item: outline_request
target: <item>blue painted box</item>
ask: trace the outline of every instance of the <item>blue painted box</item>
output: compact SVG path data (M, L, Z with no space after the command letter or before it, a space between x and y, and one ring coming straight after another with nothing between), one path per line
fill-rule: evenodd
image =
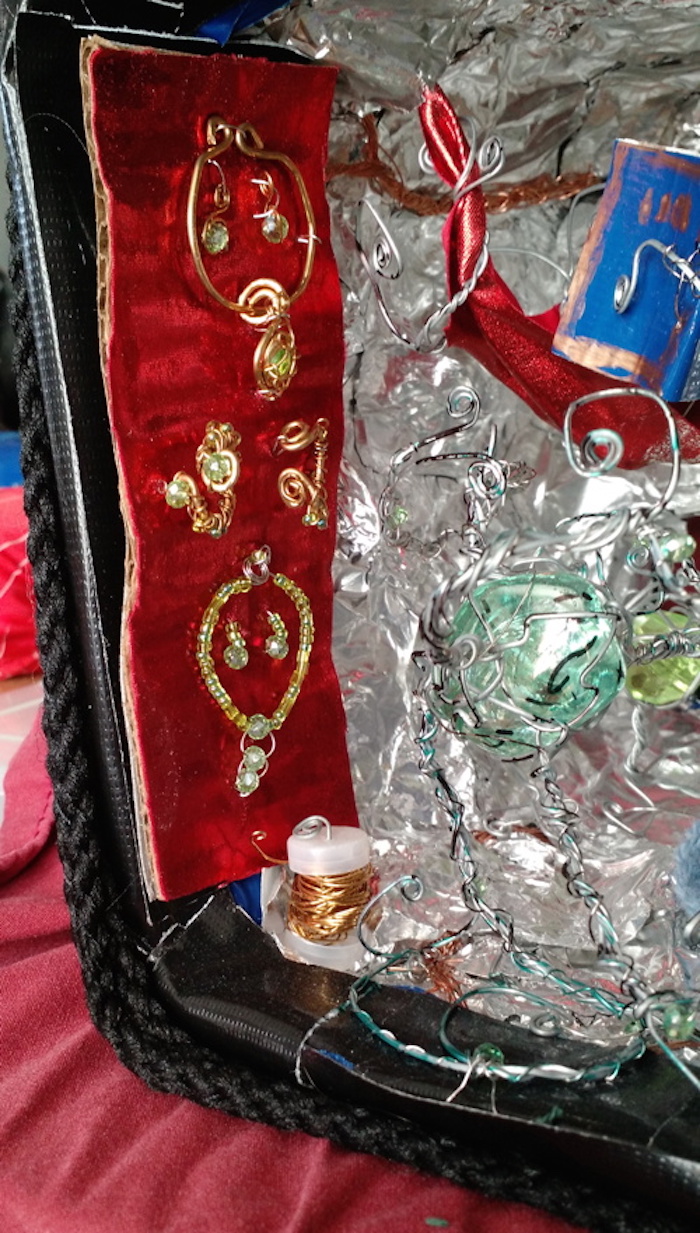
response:
M681 150L646 145L620 139L615 143L610 175L565 300L552 348L558 353L585 366L657 392L670 401L687 401L700 395L700 156Z

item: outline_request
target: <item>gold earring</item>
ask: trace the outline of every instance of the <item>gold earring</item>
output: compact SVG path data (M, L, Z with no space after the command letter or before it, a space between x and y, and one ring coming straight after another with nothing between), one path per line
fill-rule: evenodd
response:
M203 246L210 255L217 255L228 250L230 237L228 227L221 217L228 210L231 201L230 194L222 169L217 160L213 159L209 163L218 171L220 179L214 190L213 197L215 207L205 220L200 234Z
M268 242L276 244L280 243L286 239L289 231L289 224L287 219L278 209L280 195L269 172L265 172L263 178L254 179L253 183L259 187L265 203L265 210L252 216L256 219L262 219L261 231L264 237Z
M291 305L304 293L311 279L317 240L314 213L304 179L295 163L284 153L267 150L255 128L247 123L236 126L230 125L221 116L211 116L207 122L206 147L195 161L187 200L187 237L196 272L207 293L221 306L239 315L245 323L264 333L255 350L253 365L258 390L266 399L276 399L287 389L297 369L297 348L289 316ZM278 162L288 171L297 189L305 217L306 229L297 239L305 248L302 271L296 287L289 293L277 280L269 277L255 279L244 288L237 299L229 299L214 285L204 265L201 248L202 238L197 220L198 205L204 168L209 164L219 165L217 160L235 144L238 151L250 159ZM262 214L269 229L277 234L282 227L283 216L278 212L275 203ZM271 180L273 201L277 190Z
M266 652L271 658L280 660L286 657L289 650L287 629L281 617L276 613L268 611L268 620L273 632L266 639L265 648Z
M164 495L167 504L174 509L186 508L192 521L192 527L195 532L204 532L218 538L228 529L235 509L236 497L233 490L240 472L240 459L237 448L240 443L240 436L230 424L211 421L206 426L204 439L196 451L195 458L198 474L206 490L220 497L218 511L210 511L206 498L202 496L195 480L186 472L178 471L166 486Z
M237 622L228 622L225 627L226 634L228 643L223 652L223 658L228 667L234 670L243 669L248 664L249 656L246 644Z
M294 468L286 468L279 474L278 491L284 503L290 508L299 508L306 502L306 510L302 519L304 525L325 529L328 524L328 505L326 485L326 471L329 421L320 417L312 428L303 420L291 421L284 426L273 446L274 452L295 452L314 447L313 468L310 473Z

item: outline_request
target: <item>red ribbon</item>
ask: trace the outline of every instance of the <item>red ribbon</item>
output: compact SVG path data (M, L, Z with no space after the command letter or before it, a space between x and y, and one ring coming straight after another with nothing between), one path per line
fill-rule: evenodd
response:
M528 317L489 259L466 303L455 309L445 333L449 343L467 350L496 378L516 393L540 418L561 430L568 406L581 397L617 387L621 384L552 353L552 338L558 315L556 309L537 317ZM631 469L671 457L668 429L663 412L647 397L635 395L597 400L578 410L572 425L573 437L578 444L593 429L605 428L619 433L625 445L621 465ZM465 188L482 174L477 161L466 176L470 151L454 111L443 92L437 87L425 90L420 115L428 151L439 176L453 189L462 176ZM472 277L486 237L486 215L482 190L478 185L459 198L448 216L443 231L449 295L453 296ZM686 418L673 409L684 460L700 460L700 431Z

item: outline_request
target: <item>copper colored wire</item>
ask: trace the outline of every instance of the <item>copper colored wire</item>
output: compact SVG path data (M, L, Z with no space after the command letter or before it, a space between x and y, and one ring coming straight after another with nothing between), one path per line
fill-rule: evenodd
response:
M371 865L340 874L327 876L315 876L296 873L293 879L287 918L287 924L290 930L309 941L327 943L342 940L356 926L362 911L371 898Z
M453 195L449 192L436 195L423 190L414 190L406 187L397 168L381 157L376 122L370 114L360 118L366 137L361 158L346 162L332 162L328 164L326 174L327 181L342 175L370 180L378 191L383 191L408 210L420 216L429 216L447 214L454 204ZM565 200L601 181L599 176L590 171L569 173L555 177L545 173L519 184L507 185L484 193L485 209L490 213L503 213L515 208L544 204L554 200Z
M434 944L422 950L421 957L429 982L427 991L432 992L450 1002L456 1002L464 991L451 969L451 964L459 957L459 953L464 945L464 941L460 936L451 941L444 944Z

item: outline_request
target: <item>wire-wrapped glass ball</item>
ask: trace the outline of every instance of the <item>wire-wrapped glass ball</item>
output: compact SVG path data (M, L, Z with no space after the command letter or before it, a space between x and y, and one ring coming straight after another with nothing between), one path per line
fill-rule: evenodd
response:
M448 642L447 662L434 667L432 702L438 716L458 734L489 748L506 759L519 758L559 743L568 729L588 724L607 708L620 690L625 674L625 662L617 636L619 616L609 595L579 575L564 572L553 575L522 573L490 579L476 585L456 613Z

